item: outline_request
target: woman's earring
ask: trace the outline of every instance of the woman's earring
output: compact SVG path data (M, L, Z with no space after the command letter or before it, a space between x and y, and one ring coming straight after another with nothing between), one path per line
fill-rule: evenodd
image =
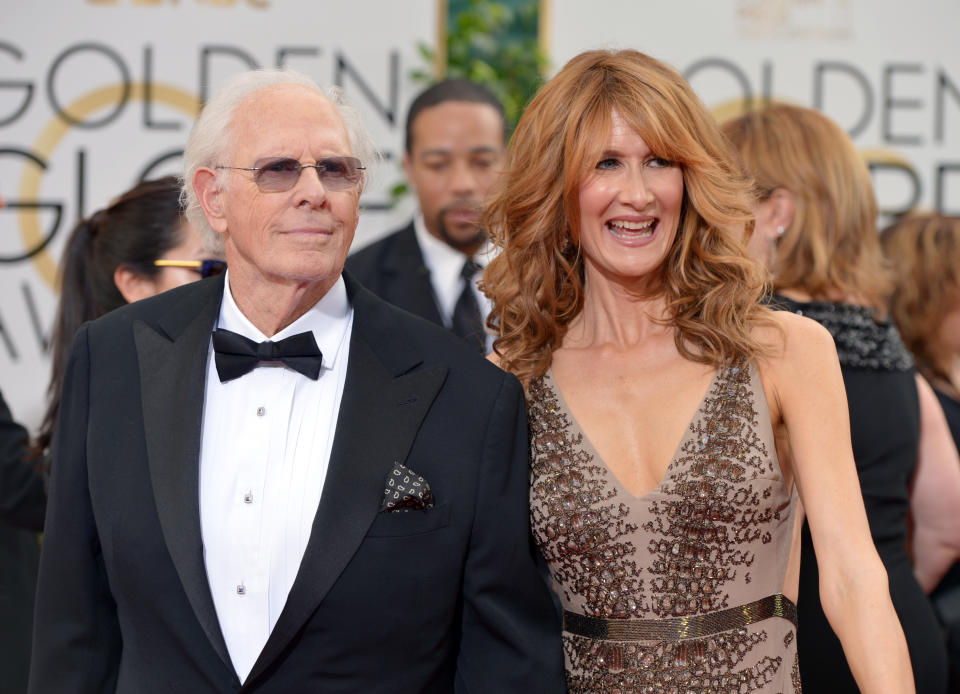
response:
M783 225L778 225L776 229L776 233L778 237L782 237L785 233L786 229Z

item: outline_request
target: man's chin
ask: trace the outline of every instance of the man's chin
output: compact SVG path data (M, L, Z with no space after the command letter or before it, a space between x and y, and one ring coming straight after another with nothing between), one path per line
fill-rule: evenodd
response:
M473 225L466 225L462 226L454 225L443 225L441 228L441 235L444 241L450 246L458 250L465 251L470 251L482 245L486 240L486 235L484 231Z

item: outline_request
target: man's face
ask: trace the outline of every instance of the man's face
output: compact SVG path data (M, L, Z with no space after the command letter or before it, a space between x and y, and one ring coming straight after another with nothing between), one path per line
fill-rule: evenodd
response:
M484 199L499 173L503 155L503 122L498 112L490 105L470 102L450 101L423 110L416 116L411 129L412 138L411 149L404 157L404 168L408 179L415 188L428 232L451 246L472 255L482 244L485 237L478 225Z
M218 206L223 215L210 220L215 230L224 234L226 257L232 278L246 282L268 282L278 285L319 287L325 292L339 277L358 222L358 204L362 182L343 190L330 190L323 185L315 169L303 169L292 189L280 192L265 192L259 189L254 178L256 172L228 170ZM220 165L238 167L256 167L269 158L290 157L306 165L327 157L352 155L347 132L337 110L325 97L298 85L281 85L261 89L250 95L236 110L228 139L229 145Z

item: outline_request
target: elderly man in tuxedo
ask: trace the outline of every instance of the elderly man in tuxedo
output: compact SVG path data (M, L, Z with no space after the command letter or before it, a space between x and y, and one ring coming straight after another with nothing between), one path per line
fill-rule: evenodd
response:
M129 305L81 329L74 344L61 405L40 579L31 680L32 694L90 693L249 692L275 693L562 692L560 631L546 586L536 571L529 542L525 424L521 386L441 328L401 312L373 296L342 270L358 219L358 202L372 150L355 114L335 92L326 93L295 72L264 71L239 75L203 109L185 150L185 197L191 219L223 242L229 273Z

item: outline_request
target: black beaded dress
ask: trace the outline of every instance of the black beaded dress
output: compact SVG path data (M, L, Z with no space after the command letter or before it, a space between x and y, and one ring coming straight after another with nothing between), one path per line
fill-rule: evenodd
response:
M531 527L564 610L563 639L568 688L571 694L800 693L794 605L781 594L791 549L796 494L782 478L763 388L755 367L733 367L719 370L679 444L660 484L639 499L626 490L593 448L569 410L550 372L530 385L528 407L531 443Z
M935 610L946 632L949 664L949 692L960 692L960 562L956 562L945 575L931 595ZM954 442L960 449L960 401L941 391L936 389L937 396L946 416Z
M946 651L931 606L916 579L906 550L909 501L908 486L916 466L919 440L919 409L913 361L891 321L875 322L872 309L848 304L824 302L796 302L778 295L773 302L775 308L790 310L819 322L834 336L847 395L853 451L865 507L874 543L888 573L891 597L906 636L918 694L944 694L946 690ZM838 641L825 617L819 599L819 573L808 525L803 523L798 611L800 626L798 641L801 675L808 692L859 693Z

